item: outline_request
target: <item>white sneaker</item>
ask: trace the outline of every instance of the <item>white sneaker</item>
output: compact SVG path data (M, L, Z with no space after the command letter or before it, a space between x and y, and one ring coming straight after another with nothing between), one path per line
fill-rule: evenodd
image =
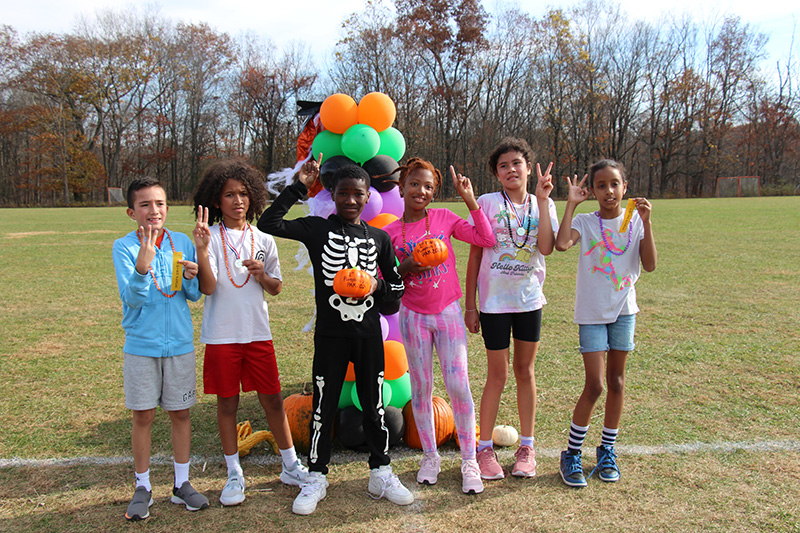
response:
M483 492L484 488L481 478L481 472L477 461L473 460L467 460L462 462L462 491L466 494L478 494Z
M228 476L226 484L222 491L220 498L220 503L224 506L233 506L241 504L245 500L245 496L244 492L245 488L245 481L243 475L233 473Z
M285 484L289 485L300 486L305 482L309 473L307 468L297 459L292 468L293 469L287 469L285 465L282 466L282 471L279 479Z
M318 502L326 497L326 489L329 485L324 474L317 472L309 472L304 483L301 486L301 491L294 501L292 510L294 514L304 515L308 515L314 512Z
M436 484L440 470L440 457L435 453L430 454L424 454L422 459L420 468L417 474L417 482L421 484L433 485Z
M408 505L414 502L414 496L407 488L403 486L399 479L392 471L391 466L386 465L371 470L368 488L369 493L376 499L386 497L389 501L398 505Z

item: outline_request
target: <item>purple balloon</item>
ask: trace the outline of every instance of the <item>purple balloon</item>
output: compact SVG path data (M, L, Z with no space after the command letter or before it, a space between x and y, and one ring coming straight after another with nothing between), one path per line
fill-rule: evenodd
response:
M385 340L393 340L402 343L399 324L399 312L394 314L383 317L387 320L388 328L388 332L387 336Z
M374 188L369 187L370 197L361 214L361 218L366 221L370 221L383 211L383 200L380 193Z
M330 191L323 189L313 197L309 197L308 202L311 215L326 218L335 212L336 210L335 204L331 196Z
M404 200L400 195L398 187L394 187L386 192L381 193L383 204L383 213L389 213L398 217L398 218L403 216L404 208Z
M380 317L380 321L382 336L383 341L385 342L387 338L389 331L389 326L388 321L385 317L381 315Z

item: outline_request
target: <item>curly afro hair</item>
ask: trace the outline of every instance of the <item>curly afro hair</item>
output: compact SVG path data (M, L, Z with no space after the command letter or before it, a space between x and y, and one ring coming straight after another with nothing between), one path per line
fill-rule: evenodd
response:
M252 222L265 209L267 197L264 175L242 158L234 158L214 162L206 170L195 192L193 199L195 217L198 213L198 206L209 207L209 224L213 224L222 220L222 212L219 206L221 193L224 186L229 179L240 181L246 188L249 200L249 207L245 217L248 222Z

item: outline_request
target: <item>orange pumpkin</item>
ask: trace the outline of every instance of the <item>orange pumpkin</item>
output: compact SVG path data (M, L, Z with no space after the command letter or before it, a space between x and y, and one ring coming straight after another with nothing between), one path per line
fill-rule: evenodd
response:
M304 454L308 454L310 447L310 426L313 409L313 394L308 388L309 383L305 383L302 392L291 395L284 399L283 406L289 425L294 446L297 451Z
M449 254L447 246L443 240L434 238L430 238L422 241L416 245L413 251L413 259L425 266L437 266L441 264L447 259Z
M441 446L451 438L455 428L453 412L447 401L435 395L432 399L435 438L437 446ZM416 449L423 449L414 418L411 402L408 402L403 410L403 415L405 422L404 440L409 447Z
M347 268L339 271L335 276L333 282L333 290L339 295L346 298L354 298L358 299L363 298L368 295L371 288L371 284L370 275L358 268Z

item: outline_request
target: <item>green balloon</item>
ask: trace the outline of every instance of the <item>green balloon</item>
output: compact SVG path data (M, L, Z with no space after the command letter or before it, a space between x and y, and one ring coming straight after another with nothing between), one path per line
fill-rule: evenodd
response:
M315 160L319 161L321 152L323 155L323 161L336 156L344 155L341 146L341 141L342 135L334 133L328 130L324 130L316 135L312 144L312 155Z
M389 381L384 381L382 389L383 393L383 400L384 406L390 405L392 397L392 389ZM353 404L358 410L363 410L360 402L358 398L357 389L354 385L351 391L351 397Z
M380 138L380 147L377 154L389 156L396 161L400 161L405 153L406 145L403 135L394 127L389 127L378 134Z
M373 128L365 124L355 124L349 128L342 136L341 143L341 148L344 154L355 162L361 164L377 155L381 142L380 134Z
M337 408L341 409L353 405L352 395L352 391L354 388L354 381L345 381L343 384L342 390Z
M399 378L386 382L391 385L392 393L391 399L389 405L402 409L411 399L411 391L410 374L407 372Z

